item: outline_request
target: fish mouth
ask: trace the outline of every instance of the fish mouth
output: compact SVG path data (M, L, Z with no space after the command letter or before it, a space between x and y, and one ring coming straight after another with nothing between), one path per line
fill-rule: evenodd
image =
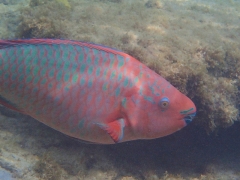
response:
M192 122L192 121L196 114L196 112L192 113L187 115L183 118L185 122L187 125Z

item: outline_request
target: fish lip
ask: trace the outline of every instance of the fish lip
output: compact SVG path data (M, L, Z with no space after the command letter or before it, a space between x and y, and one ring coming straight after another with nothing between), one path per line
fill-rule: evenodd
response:
M184 117L183 119L187 125L192 122L192 121L196 114L196 112L189 114Z

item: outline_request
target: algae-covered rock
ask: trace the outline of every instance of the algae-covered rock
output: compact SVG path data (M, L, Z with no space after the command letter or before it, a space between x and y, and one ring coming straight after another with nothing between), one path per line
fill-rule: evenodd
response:
M60 3L57 1L49 0L51 1L41 0L31 0L30 3L30 7L23 8L22 11L21 21L19 25L17 33L17 37L22 38L34 38L38 37L47 38L63 38L64 36L64 30L65 22L68 18L69 20L70 13L69 9L68 4L64 3L66 1L64 1Z
M211 131L223 127L227 127L231 125L239 119L239 97L240 81L239 76L240 70L239 39L239 3L235 1L228 2L224 1L217 3L213 1L206 1L202 2L155 0L142 1L84 0L71 0L71 12L67 1L57 0L31 0L30 4L31 8L26 8L22 10L21 22L19 26L17 37L40 38L65 38L77 40L89 41L119 49L135 57L167 79L181 91L193 99L197 107L197 115L194 122L199 126L203 126L206 130Z
M50 156L46 154L44 154L39 161L35 164L34 169L41 179L52 180L59 180L61 177L61 170L59 164L58 164L53 160L52 160Z

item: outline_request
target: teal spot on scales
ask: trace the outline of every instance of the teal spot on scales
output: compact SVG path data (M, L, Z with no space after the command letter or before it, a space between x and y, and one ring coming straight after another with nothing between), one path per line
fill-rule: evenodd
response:
M59 45L54 45L54 47L55 51L54 49L55 53L54 52L55 56L54 58L57 60L61 59L60 58L60 54L61 56L59 49Z
M125 87L128 85L128 80L129 82L128 78L125 78L123 84Z
M78 82L78 74L76 74L72 76L72 83L74 83L74 84Z
M0 52L1 56L2 58L3 56L3 58L7 56L7 51L3 50L1 51L0 49L1 54ZM2 65L2 61L1 60L0 65Z
M62 56L62 58L61 56L62 60L68 60L69 52L70 51L66 50L66 45L61 45L64 47L61 47L62 52L61 50Z
M84 52L81 46L78 46L74 45L75 51L76 49L79 54L84 54Z
M48 89L52 89L53 85L53 83L49 83L48 85Z
M47 80L45 79L46 78L42 79L41 83L42 85L46 84Z
M50 69L48 72L48 74L49 78L53 78L54 76L55 70L54 69Z
M110 68L112 68L115 61L114 55L112 54L108 55L110 56Z
M122 105L125 109L126 107L126 103L127 99L125 98L124 97L122 101Z
M93 83L92 79L89 79L88 83L88 87L91 88Z
M78 124L78 128L81 129L84 127L85 120L83 119L81 120L80 120Z
M65 73L64 76L64 81L67 82L68 82L70 78L70 74L69 73Z
M77 72L78 68L78 65L73 63L71 67L71 71L73 72Z
M100 59L99 57L95 57L94 65L95 64L97 67L99 65Z
M90 64L92 63L92 59L90 54L88 54L87 57L87 63Z
M40 66L44 66L45 67L47 63L47 61L48 61L46 57L42 57L40 62Z
M24 87L24 85L23 84L19 84L17 88L18 90L22 91Z
M18 66L14 63L13 65L12 63L11 69L11 73L16 73L17 67Z
M14 81L17 79L17 74L12 74L11 76L11 80Z
M122 77L122 74L120 72L118 76L118 81L121 81Z
M63 72L60 70L59 72L58 70L56 77L57 81L61 81L62 79Z
M112 79L116 76L116 72L115 71L113 72L112 73L110 78Z
M148 96L144 96L144 99L154 104L155 104L155 103L152 97Z
M31 66L29 65L27 65L25 69L25 73L28 74L32 73L31 72Z
M93 50L94 58L95 56L94 63L95 65L99 65L100 58L99 55L99 50L93 49L92 52Z
M35 76L33 80L34 85L35 84L39 84L38 83L40 79L40 77L39 76Z
M9 76L8 72L7 74L6 72L4 75L5 80L8 80Z
M103 63L106 63L107 59L106 56L106 52L102 51L101 52L101 56L103 60Z
M10 57L15 53L15 48L10 48L6 51L7 53L3 55Z
M45 77L46 77L47 69L43 68L42 68L40 72L40 76Z
M96 75L97 77L100 76L101 68L99 66L96 71Z
M30 83L32 81L33 77L31 75L26 78L26 83Z
M24 63L28 65L31 64L33 59L32 56L27 56L24 60L25 62Z
M24 74L22 74L18 76L18 81L21 82L24 80Z
M31 56L33 57L37 57L37 52L38 54L37 48L32 48L31 51Z
M85 72L86 66L85 64L82 64L80 68L80 72L83 73Z
M104 72L103 77L104 75L104 79L107 75L108 70L106 69Z
M87 47L83 47L83 49L85 53L85 54L89 54L89 48Z
M31 50L31 47L27 46L24 46L23 53L24 58L25 57L32 54L30 54Z
M92 99L92 97L93 96L89 95L87 97L87 103L90 104Z
M20 55L15 55L18 57L17 60L18 64L22 64L24 59L24 57Z
M16 90L16 84L11 84L10 87L10 89L14 90L15 88Z
M139 80L139 78L137 77L134 79L134 83L137 83Z
M115 95L118 96L119 96L120 92L120 87L118 87L115 92Z
M68 70L71 64L69 61L65 61L63 66L64 70Z
M80 46L75 46L75 50L77 50L77 55L76 56L78 57L77 61L80 62L82 62L84 59L84 52L82 47Z
M106 91L108 88L108 84L106 83L104 83L102 87L102 90Z
M39 89L36 87L34 87L32 91L33 94L37 93Z
M71 51L70 58L72 59L68 59L73 62L74 60L74 59L78 53L75 49L75 47L73 46L71 46Z
M61 84L57 84L57 88L59 91L62 87Z
M68 86L66 86L64 87L65 91L69 91L70 89L70 87Z
M85 80L86 79L82 78L81 79L80 85L84 85L85 84Z
M56 64L56 69L61 69L62 65L62 62L61 61L57 61Z
M13 55L15 54L10 54L10 57L8 58L4 57L2 58L6 58L8 63L12 64L16 64L18 62L16 62L18 58L18 56Z
M52 59L53 55L53 49L50 47L46 48L45 49L45 50L47 54L46 58L48 59Z
M10 64L6 63L3 68L4 71L8 71L9 67L9 65Z
M88 73L90 76L93 72L93 67L89 67L88 69Z

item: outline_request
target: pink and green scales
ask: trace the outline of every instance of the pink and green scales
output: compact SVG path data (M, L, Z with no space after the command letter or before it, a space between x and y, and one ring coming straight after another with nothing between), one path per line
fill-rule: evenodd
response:
M94 143L109 144L139 139L150 139L157 138L168 135L183 128L192 120L196 113L196 108L193 102L186 96L180 92L162 77L134 58L129 55L117 50L107 47L90 43L76 41L52 39L28 39L24 40L0 40L0 103L7 107L31 116L41 122L69 136Z

